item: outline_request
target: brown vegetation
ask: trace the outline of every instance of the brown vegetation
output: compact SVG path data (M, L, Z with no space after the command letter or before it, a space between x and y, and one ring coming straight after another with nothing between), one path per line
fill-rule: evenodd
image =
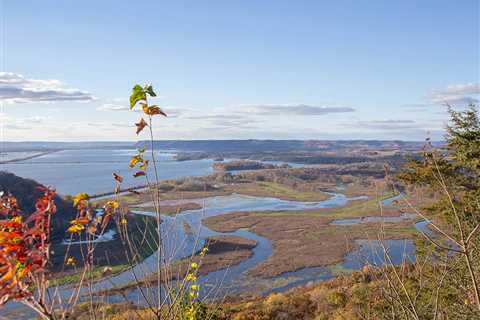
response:
M257 234L267 238L272 242L273 250L273 255L266 261L249 270L249 274L253 276L272 277L288 271L294 271L305 267L324 266L340 262L348 252L356 248L355 240L375 237L379 229L379 224L362 224L351 226L336 226L328 225L333 219L316 215L305 215L285 212L280 216L274 213L235 213L207 218L203 221L206 226L213 230L220 232L231 232L241 228L247 228ZM391 239L405 238L412 235L416 232L411 228L411 222L388 225L387 236Z

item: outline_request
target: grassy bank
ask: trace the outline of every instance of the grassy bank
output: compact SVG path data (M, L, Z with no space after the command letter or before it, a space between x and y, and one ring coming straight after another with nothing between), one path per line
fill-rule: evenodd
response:
M225 190L230 192L254 196L269 197L278 198L284 200L303 201L307 202L322 201L328 199L329 195L319 191L301 191L287 185L274 182L262 181L254 182L229 186L225 186Z

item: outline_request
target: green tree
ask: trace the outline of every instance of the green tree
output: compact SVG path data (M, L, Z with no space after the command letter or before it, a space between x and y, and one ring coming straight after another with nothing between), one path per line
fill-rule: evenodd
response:
M480 126L478 106L470 105L465 111L456 111L449 107L451 122L447 127L446 145L439 149L434 148L430 142L426 145L422 159L409 161L399 177L406 185L419 186L434 193L436 201L424 208L433 222L434 227L448 239L447 245L433 239L429 239L435 246L437 250L450 252L448 256L450 266L455 266L445 281L443 287L444 308L451 309L452 314L460 312L466 315L471 311L477 314L480 309L479 279L480 275L480 257L479 252L480 240L478 236L480 225Z

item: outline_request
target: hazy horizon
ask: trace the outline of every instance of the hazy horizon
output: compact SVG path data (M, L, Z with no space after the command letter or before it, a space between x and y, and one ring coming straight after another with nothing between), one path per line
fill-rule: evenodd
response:
M313 138L309 139L263 139L251 138L245 139L241 138L209 139L154 139L154 141L223 141L324 141L328 142L343 141L363 141L396 142L424 142L427 140L427 136L425 139L412 140L394 139L358 139L350 138L328 139L317 139ZM4 140L3 143L64 143L68 144L95 143L133 143L150 141L146 139L138 139L136 140L76 140L72 141L66 140ZM434 140L429 139L429 141L442 142L445 140Z

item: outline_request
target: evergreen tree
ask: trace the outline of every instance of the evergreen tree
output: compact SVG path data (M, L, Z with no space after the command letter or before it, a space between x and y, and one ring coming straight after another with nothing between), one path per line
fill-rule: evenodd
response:
M450 240L448 246L454 250L455 254L448 253L448 264L454 266L443 286L442 294L445 309L449 315L457 314L466 316L475 314L477 317L480 309L479 284L480 272L480 256L479 252L480 240L480 132L479 110L477 106L471 105L464 111L456 111L449 107L451 122L447 127L446 145L439 149L433 148L430 142L426 146L422 159L409 161L398 177L406 184L412 186L419 186L432 192L435 196L435 201L423 209L429 213L429 217L436 223ZM438 251L446 251L444 246L434 243Z

